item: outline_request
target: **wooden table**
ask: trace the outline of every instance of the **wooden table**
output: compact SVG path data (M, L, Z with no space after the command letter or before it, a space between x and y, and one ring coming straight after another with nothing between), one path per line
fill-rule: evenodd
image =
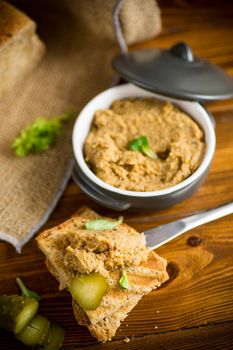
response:
M78 326L73 317L70 297L67 292L58 292L57 283L45 268L43 255L38 250L34 240L25 246L21 255L17 254L11 246L5 243L0 243L0 294L18 292L14 278L19 275L27 282L28 286L42 294L41 313L65 327L66 334L64 349L91 349L95 350L110 349L224 349L233 349L233 215L208 224L194 230L158 249L158 253L169 261L168 270L171 279L158 290L145 297L135 308L122 325L113 341L103 345L96 342L90 335L86 328ZM175 1L161 1L164 30L159 37L136 47L167 47L179 41L187 41L193 49L195 54L220 65L233 76L233 3L229 1ZM125 213L125 221L140 231L189 215L200 210L213 207L233 199L233 100L208 104L208 108L213 114L216 120L217 148L210 174L205 183L193 197L168 210L150 213L142 212L136 215L128 212ZM48 228L65 220L81 205L86 204L103 215L116 216L114 212L99 206L88 199L71 181L60 202L46 226ZM6 350L24 348L19 343L1 331L0 340L0 348ZM127 344L121 340L126 336L132 339Z

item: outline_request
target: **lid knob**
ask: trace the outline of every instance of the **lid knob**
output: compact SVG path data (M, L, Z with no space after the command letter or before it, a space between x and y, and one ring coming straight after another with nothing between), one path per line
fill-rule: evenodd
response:
M189 62L193 62L194 60L194 58L191 47L185 43L184 42L180 42L171 47L171 48L169 51L176 56L184 60Z

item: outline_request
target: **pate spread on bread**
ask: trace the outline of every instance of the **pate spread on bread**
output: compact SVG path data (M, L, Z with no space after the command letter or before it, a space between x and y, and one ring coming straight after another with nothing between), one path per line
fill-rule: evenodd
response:
M62 224L43 232L37 237L37 241L40 248L46 256L46 266L52 274L58 281L60 290L66 288L70 290L71 281L78 275L85 275L93 273L100 273L106 280L109 287L107 291L104 295L99 306L93 310L87 310L81 307L74 298L72 302L75 318L79 324L87 326L93 336L103 342L111 340L120 324L144 295L155 289L168 279L168 275L166 269L167 262L154 252L149 250L146 246L144 236L126 224L121 224L110 230L91 230L85 229L85 223L90 220L101 218L98 214L86 207L82 207L76 214ZM129 284L129 288L125 291L119 284L122 268L127 273Z

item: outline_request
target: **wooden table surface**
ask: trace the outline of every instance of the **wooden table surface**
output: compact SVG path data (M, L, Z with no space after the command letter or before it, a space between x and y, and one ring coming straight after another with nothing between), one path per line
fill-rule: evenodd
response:
M143 298L123 323L112 342L103 345L96 342L85 327L78 326L72 314L71 299L67 292L59 292L56 280L49 274L44 264L44 257L33 240L24 247L22 255L18 255L10 245L5 243L0 243L0 294L18 292L15 282L15 277L20 275L31 289L37 290L43 297L41 304L41 313L62 325L66 332L63 349L90 349L94 350L113 349L233 349L233 216L231 215L193 230L157 250L159 254L167 259L170 279L164 286ZM161 0L163 27L160 37L135 47L167 47L179 41L187 41L191 46L195 54L221 66L233 76L233 1L165 1ZM170 209L157 212L125 213L125 221L140 231L183 217L188 216L200 210L213 207L233 199L233 99L228 101L208 104L208 108L214 115L216 122L217 148L209 176L205 183L193 197ZM91 202L71 181L60 202L46 226L51 227L65 220L78 208L84 204L89 206L101 214L115 217L116 213ZM25 349L22 345L1 331L0 338L0 349ZM125 336L131 338L129 344L122 341ZM191 238L199 244L194 246L189 243Z

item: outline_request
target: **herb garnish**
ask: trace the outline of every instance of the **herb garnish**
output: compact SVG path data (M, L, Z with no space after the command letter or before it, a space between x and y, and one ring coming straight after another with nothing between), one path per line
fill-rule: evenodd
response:
M26 156L30 153L34 153L43 151L49 149L53 145L55 141L57 136L59 136L62 132L62 124L72 118L72 112L66 112L59 116L49 119L42 117L37 118L32 124L22 129L19 135L13 142L12 147L16 155L22 157Z
M142 136L140 137L139 137L135 139L134 139L128 143L128 146L131 150L136 151L141 151L141 148L144 144L144 146L148 146L148 140L146 136Z
M119 281L119 284L121 288L125 289L129 289L130 286L127 274L125 270L124 269L121 273L121 277Z
M149 145L149 144L148 140L146 136L141 136L129 142L128 145L129 148L134 151L138 151L143 153L150 158L154 159L158 158L156 153L153 151Z
M16 279L16 281L21 291L21 294L23 297L32 298L38 301L40 301L42 298L39 294L35 292L28 289L23 282L18 276Z
M85 224L85 228L91 230L109 230L114 228L119 225L123 222L123 216L121 216L115 221L111 221L104 219L98 219L87 221Z

